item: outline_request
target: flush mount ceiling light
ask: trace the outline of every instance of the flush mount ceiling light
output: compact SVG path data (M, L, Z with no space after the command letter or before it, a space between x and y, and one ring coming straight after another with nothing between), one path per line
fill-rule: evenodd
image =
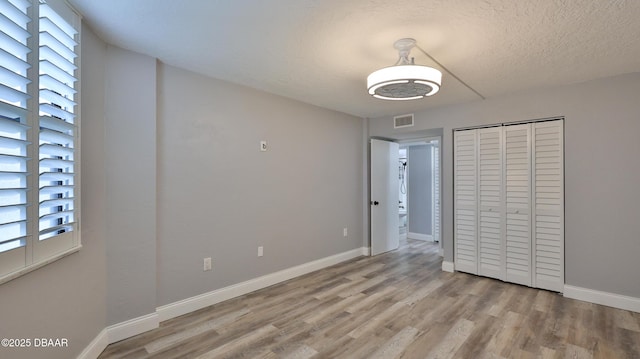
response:
M416 40L409 38L404 38L395 42L394 47L399 51L399 60L395 65L378 70L370 74L367 79L367 85L369 93L376 98L387 100L410 100L419 99L433 95L439 91L441 85L442 73L437 69L425 66L415 65L413 58L409 59L409 54L412 48L416 46Z

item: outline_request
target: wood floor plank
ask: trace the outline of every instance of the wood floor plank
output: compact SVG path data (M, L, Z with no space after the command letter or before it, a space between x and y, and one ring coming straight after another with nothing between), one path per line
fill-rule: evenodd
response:
M368 321L348 333L349 336L353 338L357 338L368 332L373 331L391 319L395 314L401 310L406 309L406 305L404 303L398 302L389 307L383 311L369 318Z
M363 299L345 308L345 311L353 314L364 308L373 306L380 301L385 299L387 295L397 291L397 288L392 286L388 286L381 291L367 296Z
M163 322L158 329L107 346L100 359L124 358L128 359L257 358L265 359L354 358L481 358L592 358L597 359L640 358L640 314L564 298L557 294L467 274L442 272L438 244L406 239L398 250L373 257L361 257Z
M380 283L385 281L387 278L384 276L378 276L373 278L365 280L365 281L344 290L338 293L338 296L345 298L358 294Z
M370 359L392 359L398 357L401 353L405 351L406 347L413 342L419 333L418 329L411 327L406 327L399 332L393 337L388 341L381 346L378 350L371 355Z
M586 349L572 344L567 344L566 350L564 356L565 358L580 359L592 359L593 357L592 353Z
M279 330L272 325L267 325L249 333L237 339L227 343L203 354L198 356L197 359L213 359L222 357L225 353L242 348L247 347L254 342L259 340Z
M431 359L438 359L453 358L458 349L460 348L470 335L473 330L475 324L472 322L465 319L460 319L447 334L437 347L433 351L429 353L426 358Z
M319 353L314 349L305 345L302 345L297 349L292 352L282 356L282 358L287 359L307 359L312 357Z
M223 325L235 321L240 317L251 312L245 308L240 310L230 313L178 332L170 335L165 336L151 342L145 346L146 351L151 354L157 352L194 336L205 332L214 330Z

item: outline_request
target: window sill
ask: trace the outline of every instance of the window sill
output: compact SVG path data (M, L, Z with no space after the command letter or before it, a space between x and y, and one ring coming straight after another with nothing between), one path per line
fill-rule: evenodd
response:
M72 248L65 251L59 253L47 259L6 275L1 277L0 278L0 285L10 281L47 265L67 256L79 251L82 247L82 244Z

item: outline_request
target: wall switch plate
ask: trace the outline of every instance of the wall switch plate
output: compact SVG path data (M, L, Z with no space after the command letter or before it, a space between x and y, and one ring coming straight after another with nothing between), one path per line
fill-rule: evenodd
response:
M204 258L203 269L203 271L210 271L212 270L211 257L206 257L208 258Z
M260 151L264 152L267 151L267 142L266 140L262 140L261 142L260 140Z
M348 235L348 228L346 227L344 228L343 229L343 237L347 237Z
M263 255L263 246L259 246L258 249L258 257L262 257Z

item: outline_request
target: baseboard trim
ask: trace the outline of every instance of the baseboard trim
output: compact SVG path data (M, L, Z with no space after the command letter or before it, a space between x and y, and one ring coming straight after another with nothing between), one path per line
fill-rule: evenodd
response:
M631 311L640 313L640 298L627 296L606 292L568 285L565 285L563 295L568 298L580 300L588 302Z
M110 326L106 328L108 340L109 344L114 343L145 332L159 327L160 320L158 313L153 313L139 317L130 320Z
M453 273L455 269L454 264L453 262L443 261L442 264L442 271L449 272Z
M425 241L429 241L433 242L433 237L432 235L417 233L412 232L408 232L407 234L407 238L412 239Z
M216 304L257 290L262 289L287 280L324 268L358 257L368 254L370 248L362 247L293 267L269 274L243 282L209 292L159 307L156 309L160 322L186 314L202 308Z
M108 333L106 328L101 331L77 357L77 359L96 359L102 353L109 343Z

